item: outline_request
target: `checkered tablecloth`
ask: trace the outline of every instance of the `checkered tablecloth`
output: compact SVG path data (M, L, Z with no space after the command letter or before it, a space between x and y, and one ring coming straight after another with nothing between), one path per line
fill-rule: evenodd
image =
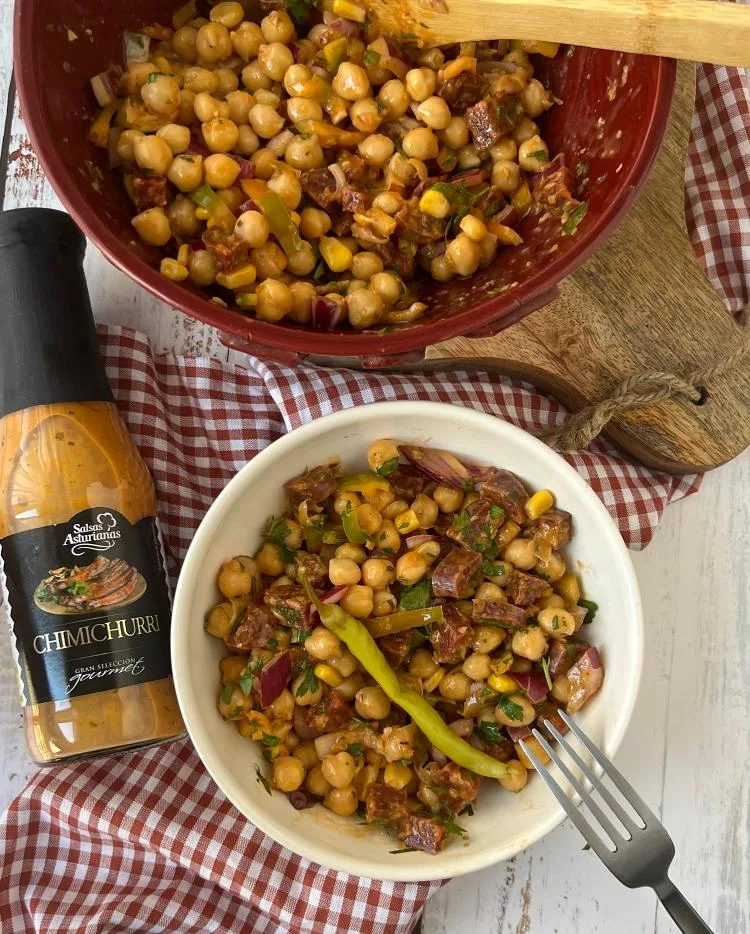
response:
M24 932L135 932L185 934L216 932L304 932L393 934L409 931L435 884L382 883L325 870L280 847L243 819L216 789L186 739L150 750L40 771L0 822L0 930L5 934ZM441 400L490 412L532 431L560 424L566 415L559 405L522 384L488 375L459 373L405 377L311 369L295 370L253 358L246 368L229 368L215 360L154 356L145 338L127 330L102 327L99 336L118 403L156 479L173 572L177 569L194 531L215 495L248 459L286 431L335 409L390 398ZM750 90L747 73L707 67L699 69L698 100L686 177L686 201L693 242L713 282L737 317L750 300ZM641 548L649 542L667 504L698 489L698 477L674 478L631 462L605 441L596 441L588 452L567 457L604 501L630 547Z

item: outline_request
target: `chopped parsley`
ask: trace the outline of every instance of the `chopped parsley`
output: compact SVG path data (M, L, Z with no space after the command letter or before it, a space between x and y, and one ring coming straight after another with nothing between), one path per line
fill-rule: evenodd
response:
M529 154L528 158L533 158L541 162L546 161L548 157L547 151L543 150L538 150Z
M268 640L267 646L270 651L276 651L278 647L278 640L274 637Z
M413 610L422 609L430 605L432 596L431 583L429 579L424 578L416 584L402 587L399 599L399 608L406 611Z
M298 628L294 628L291 630L290 641L291 644L299 644L304 642L307 637L307 632L304 630Z
M466 510L462 510L462 511L453 515L451 519L452 527L460 532L464 532L468 529L470 522L470 516Z
M507 573L506 566L502 563L496 563L491 561L485 560L482 566L482 572L485 577L490 577L503 576Z
M254 680L252 675L249 670L249 663L244 670L242 675L239 680L239 686L245 696L249 696L252 690Z
M65 589L70 594L74 596L84 596L88 594L90 590L90 586L88 582L77 580L72 580L67 585Z
M388 108L386 104L380 99L376 99L376 109L379 114L387 112Z
M225 705L229 703L232 697L233 691L233 686L230 682L224 686L222 691L221 698L222 701Z
M279 737L263 732L262 736L262 740L263 744L269 747L274 747L279 745L281 741Z
M47 602L55 600L55 595L49 588L45 587L40 587L36 592L36 598L42 602Z
M355 758L363 755L363 745L359 742L353 742L346 747L345 751Z
M469 816L474 816L474 810L471 803L467 803L463 809L457 813L459 817L465 814Z
M325 263L321 260L318 264L314 271L312 276L314 280L319 281L323 276L325 272Z
M413 847L406 847L388 852L391 855L399 855L404 853L415 852L419 848Z
M587 609L586 617L584 617L583 624L589 624L593 621L599 608L597 602L591 601L582 598L578 600L577 606Z
M524 719L524 715L523 708L518 704L512 701L506 696L501 696L498 701L499 705L507 717L512 720L520 722Z
M480 740L490 745L496 745L506 739L502 729L499 725L490 721L479 721L475 727L474 732Z
M372 66L377 65L381 58L381 54L371 49L367 49L364 54L363 58L363 62L365 66Z
M260 766L256 764L255 769L258 782L262 784L268 794L271 795L271 789L268 781L261 771Z
M418 36L414 33L402 32L399 35L400 38L405 41L413 40L417 40Z
M155 71L149 74L146 80L146 83L153 83L156 79L164 74L163 72Z
M386 478L392 474L399 466L399 457L397 456L386 461L377 468L375 472L379 477Z
M403 531L408 530L409 526L409 525L408 521L403 521L405 522L401 522L398 526L398 531Z
M412 629L409 647L410 652L426 641L428 637L427 634L420 629Z
M552 619L551 623L551 627L553 631L557 631L560 625L559 616L555 615Z
M264 539L278 547L282 560L287 564L293 562L296 552L285 543L290 533L290 529L287 523L284 519L276 519L272 516L268 521L267 527L264 533Z
M580 204L569 214L562 227L562 233L565 237L571 235L577 228L586 215L588 208L588 203L584 201Z
M297 697L301 697L307 694L313 694L319 689L319 680L314 673L314 669L310 666L306 666L303 670L303 678L295 693Z
M490 508L490 515L493 520L501 520L504 516L504 511L501 506L493 505Z
M302 621L302 614L298 609L282 605L273 607L271 609L272 614L278 618L285 621L292 626L299 626Z
M310 18L312 11L318 7L317 0L287 0L286 8L290 16L297 25L305 22Z
M467 831L456 824L454 820L450 817L445 817L441 822L447 834L452 835L463 836L467 834Z
M550 674L550 662L548 656L544 656L541 660L541 665L547 685L549 690L552 691L553 687L552 680Z

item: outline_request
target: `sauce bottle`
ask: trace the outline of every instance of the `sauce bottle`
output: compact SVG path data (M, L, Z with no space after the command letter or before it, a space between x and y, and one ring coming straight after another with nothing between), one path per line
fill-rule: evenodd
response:
M116 408L99 353L83 267L85 239L66 213L43 209L23 209L0 213L0 592L2 608L10 618L12 650L17 666L27 742L33 759L41 764L146 745L180 735L184 729L171 679L169 641L170 601L153 482Z

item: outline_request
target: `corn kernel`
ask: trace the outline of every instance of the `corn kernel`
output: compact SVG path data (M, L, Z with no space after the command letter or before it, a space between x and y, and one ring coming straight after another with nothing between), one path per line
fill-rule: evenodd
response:
M420 522L414 510L410 509L395 516L394 523L399 534L404 535L416 530L420 527Z
M491 664L491 668L494 674L499 675L505 674L512 666L514 662L514 657L511 651L506 649L498 659L494 660Z
M255 282L256 276L256 268L252 263L248 263L228 273L219 273L216 278L217 283L222 286L234 290L241 289Z
M366 10L362 7L351 2L351 0L333 0L332 10L335 15L345 19L361 23L365 22L366 16Z
M178 248L177 260L181 265L186 266L188 265L190 253L190 248L188 244L183 244Z
M258 303L257 296L255 293L243 292L237 292L235 295L235 302L240 308L247 309L256 307Z
M172 258L162 258L160 265L160 272L163 277L171 281L179 282L187 278L188 274L188 268Z
M394 762L387 765L384 770L383 779L385 785L398 790L405 788L409 783L413 774L410 768L400 763Z
M524 507L527 515L532 520L538 518L551 509L555 502L553 494L548 490L544 489L536 492L527 500Z
M208 210L202 207L197 207L195 210L195 217L199 220L205 221L209 220L210 216Z
M330 665L321 663L315 666L314 673L317 678L330 686L334 688L338 687L343 681L341 675Z
M536 738L532 736L523 741L529 747L531 751L543 765L550 761L550 756L544 749ZM534 768L533 764L526 755L520 743L514 744L518 759L526 768L530 770Z
M328 266L332 271L337 273L342 272L350 268L353 256L351 250L345 245L333 238L327 237L320 237L319 246L321 255Z
M447 198L442 192L430 189L428 189L422 196L419 203L419 207L422 212L434 218L441 219L445 218L451 210L451 205Z
M577 605L581 595L579 580L575 573L569 572L562 576L554 586L559 595L569 604Z
M427 679L423 681L423 690L426 695L437 689L445 673L444 668L438 668L436 672Z
M482 241L487 234L487 228L484 222L480 219L471 215L466 215L461 221L459 226L462 232L473 241L478 242Z
M494 691L501 694L510 693L518 690L518 685L510 675L502 674L498 675L494 674L487 679L488 686Z

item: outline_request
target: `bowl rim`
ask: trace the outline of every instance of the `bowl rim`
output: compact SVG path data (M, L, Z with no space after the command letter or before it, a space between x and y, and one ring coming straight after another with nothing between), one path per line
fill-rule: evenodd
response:
M35 55L33 32L27 25L43 4L17 3L13 32L15 74L21 107L32 145L57 196L87 236L113 265L174 309L213 326L244 343L255 343L281 351L305 355L378 357L382 355L408 353L457 336L469 336L494 322L497 331L517 321L553 297L556 285L596 251L611 234L640 191L659 152L667 127L676 81L676 61L659 57L654 109L643 126L643 143L630 170L623 174L621 190L580 240L564 255L552 260L546 268L504 295L492 297L450 317L386 334L332 334L244 318L235 311L219 306L162 277L157 269L138 257L116 234L96 210L96 199L80 198L73 176L55 156L60 142L34 102L38 100L35 69L39 67L39 55Z
M222 764L213 755L198 716L199 702L191 695L187 674L187 631L193 615L190 597L191 585L185 583L199 573L204 556L209 550L216 520L253 475L262 472L267 459L280 457L289 449L295 449L319 435L357 425L372 417L405 411L428 422L430 417L449 413L471 423L480 431L499 434L500 438L554 462L576 488L597 519L602 531L619 557L633 601L632 628L634 671L626 686L616 718L610 723L611 734L603 745L603 752L611 758L619 747L631 719L642 676L644 634L642 601L634 568L623 539L602 501L575 469L557 453L531 434L494 415L441 402L413 401L387 401L349 408L317 419L293 430L276 440L244 465L230 480L211 505L195 533L183 563L174 598L171 631L171 656L175 689L187 731L199 757L219 790L247 820L276 842L302 857L330 869L385 881L432 881L450 878L479 870L511 858L536 843L559 825L566 816L561 806L552 801L548 817L538 829L512 844L468 856L463 849L458 865L452 867L449 855L435 860L434 871L410 871L409 866L396 860L388 871L375 871L365 857L332 857L313 841L268 818L260 805L251 813L234 795L226 791L221 778Z

